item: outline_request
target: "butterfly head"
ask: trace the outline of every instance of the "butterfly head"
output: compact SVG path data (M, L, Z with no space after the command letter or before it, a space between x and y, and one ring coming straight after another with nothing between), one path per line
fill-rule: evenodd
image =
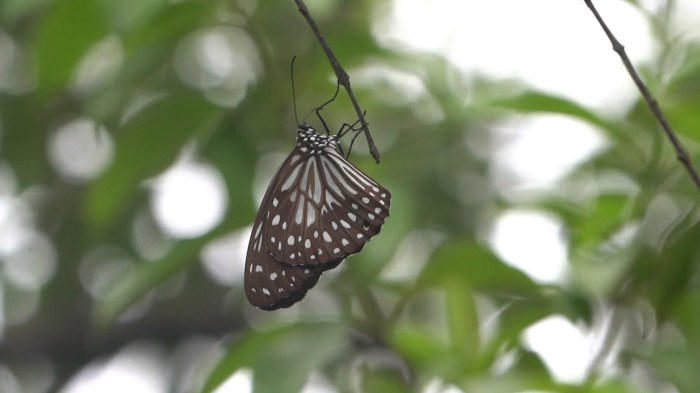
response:
M337 148L337 143L338 141L336 137L332 135L319 134L313 127L306 123L303 123L298 125L297 134L297 145L303 149L307 149L311 155L318 155L325 149L329 147L334 150Z

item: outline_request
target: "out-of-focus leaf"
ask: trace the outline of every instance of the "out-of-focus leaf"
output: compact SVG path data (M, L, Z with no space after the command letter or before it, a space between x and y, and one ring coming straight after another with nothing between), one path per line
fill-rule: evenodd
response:
M563 98L540 92L531 91L514 97L494 100L487 103L489 106L515 110L529 113L536 112L540 112L555 113L572 116L591 123L598 126L602 129L609 132L614 132L617 128L613 123L604 119L576 102Z
M657 266L660 270L652 280L660 284L656 291L652 292L660 319L664 319L669 311L674 307L680 296L688 290L688 286L696 275L700 261L700 227L700 223L695 223L692 228L684 231L680 238L673 242L664 250L664 254L658 257Z
M425 269L421 274L418 281L419 285L434 285L449 281L457 280L477 290L492 293L534 293L538 292L538 286L526 275L520 271L506 265L492 253L484 248L468 240L449 242L438 249L431 258Z
M94 304L92 319L93 324L100 332L106 328L123 312L146 293L162 284L170 278L199 260L197 256L201 248L209 238L204 237L193 240L180 241L161 259L142 264L126 272L115 280L107 291L104 297Z
M661 105L665 115L676 132L682 135L691 137L696 141L700 141L700 127L698 127L700 120L700 111L697 110L697 104L700 99L700 63L696 60L700 52L700 46L693 44L686 47L687 51L686 60L680 70L674 74L667 91L661 101Z
M685 335L689 346L695 348L700 349L700 311L700 291L695 287L693 290L681 298L674 314L674 319Z
M88 194L85 213L87 221L93 229L101 231L108 227L128 205L131 197L143 180L156 175L173 162L185 143L198 134L212 129L221 111L203 100L198 95L181 93L166 97L147 107L130 119L118 133L115 161L91 187Z
M39 69L38 77L41 90L45 93L51 93L65 85L73 73L76 66L89 48L105 36L107 32L103 23L103 17L93 0L67 0L56 2L48 12L36 33L36 50Z
M362 377L361 390L362 392L371 393L404 393L411 390L400 374L386 370L373 371L365 370Z
M552 312L563 315L575 323L583 321L587 324L592 323L593 313L593 308L588 298L584 294L561 288L547 288L542 295L544 299L547 303Z
M498 316L498 325L499 327L498 336L491 342L494 347L502 345L509 347L516 345L523 331L538 321L552 314L553 313L549 303L537 298L515 298L505 304Z
M461 356L452 349L448 343L444 342L436 335L406 326L399 326L390 334L390 341L393 347L410 362L413 367L427 373L439 375L448 380L456 380L463 374L464 366L460 360Z
M117 2L108 0L99 0L101 6L105 11L105 15L110 19L116 31L123 32L128 32L152 19L156 12L165 8L170 3L166 0L122 0Z
M2 116L2 135L4 148L2 152L3 159L10 162L21 184L33 184L44 180L49 168L47 156L36 153L45 150L46 143L43 119L35 115L35 111L39 111L41 106L34 97L22 95L11 97L3 97L0 109L0 116Z
M595 199L592 207L581 213L571 231L573 247L578 246L596 245L605 240L615 231L620 229L620 227L628 217L624 216L625 210L629 203L630 197L623 195L603 195Z
M254 393L297 392L301 390L311 371L317 368L339 353L347 345L345 328L339 324L327 322L303 322L265 331L249 331L230 347L226 355L218 364L210 375L202 391L208 393L213 391L240 367L249 367L253 369Z
M467 368L471 368L474 363L475 354L479 351L480 337L478 319L474 302L473 293L468 285L455 279L444 284L447 313L448 326L450 339L450 346L461 358L460 362Z
M656 373L658 373L674 384L678 388L680 392L693 392L697 390L700 385L700 373L698 373L698 364L700 364L700 354L685 348L672 349L658 350L652 354L650 359Z
M51 0L4 0L0 2L0 21L5 22L9 21L13 22L40 7L45 6L51 2Z

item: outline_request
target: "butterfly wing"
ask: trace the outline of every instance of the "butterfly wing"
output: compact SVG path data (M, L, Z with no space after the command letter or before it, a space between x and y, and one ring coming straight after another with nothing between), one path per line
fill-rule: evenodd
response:
M251 304L262 309L271 310L290 306L304 297L307 291L315 285L321 275L322 269L315 267L299 267L287 265L276 260L271 256L264 242L266 218L271 216L273 204L277 206L280 195L279 189L283 181L288 178L293 171L301 165L301 153L297 147L280 167L274 177L267 190L257 214L249 242L247 251L244 278L244 284L246 296Z
M246 295L251 304L262 309L271 310L290 306L304 297L307 291L315 285L323 271L337 266L346 256L360 251L370 238L378 233L388 215L391 195L386 189L370 178L336 151L333 142L312 154L313 150L298 144L276 173L267 190L255 220L247 251L244 282ZM311 138L318 136L309 126Z
M279 180L274 195L278 197L271 207L270 215L265 218L265 231L270 235L263 240L273 258L292 266L321 266L334 263L352 254L360 251L370 238L378 233L388 214L391 196L389 191L370 178L331 147L326 147L321 154L303 157L295 168L288 171L288 175Z
M250 303L255 306L267 310L271 310L290 306L303 298L308 290L314 286L320 277L322 271L319 267L289 266L276 260L264 249L262 237L262 221L256 220L257 224L253 229L247 252L244 280L245 292Z

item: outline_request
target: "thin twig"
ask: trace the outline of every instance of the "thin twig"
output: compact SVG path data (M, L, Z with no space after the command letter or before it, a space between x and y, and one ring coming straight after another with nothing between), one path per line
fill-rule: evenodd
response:
M343 86L347 93L360 120L364 133L366 137L370 153L378 164L380 161L379 153L374 143L370 133L368 124L364 116L364 113L359 104L350 85L350 80L349 76L337 59L315 21L310 14L303 0L295 0L295 1L300 12L304 17L316 36L328 59L336 75L339 84Z
M593 4L592 0L584 0L584 1L595 17L604 31L611 43L614 51L619 55L632 79L637 86L655 117L662 127L666 135L672 144L676 152L677 158L686 168L697 188L700 189L700 176L693 165L689 155L663 113L657 101L641 79L626 53L623 45L617 40L604 21Z

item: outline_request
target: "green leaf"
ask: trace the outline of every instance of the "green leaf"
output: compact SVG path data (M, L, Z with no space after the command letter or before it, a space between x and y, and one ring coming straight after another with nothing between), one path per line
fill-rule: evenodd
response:
M156 288L178 273L193 264L198 262L197 256L201 247L205 244L208 237L191 240L180 241L162 258L155 261L143 262L136 267L126 272L112 283L104 297L96 302L93 309L92 322L99 334L112 324L115 319L130 306L148 292Z
M48 12L36 33L35 43L39 70L38 76L40 89L46 93L51 93L65 85L72 75L76 66L90 47L106 36L107 32L104 25L102 16L92 0L67 0L57 2Z
M669 242L669 246L665 247L662 255L656 255L652 257L655 269L648 279L655 284L649 291L660 320L666 319L676 304L687 292L693 280L696 276L700 262L700 247L698 243L700 236L700 223L696 222L691 228L679 228L676 232L680 233L679 237Z
M626 210L630 202L629 196L623 195L603 195L596 199L594 206L583 215L574 228L573 236L576 238L577 243L584 245L596 244L605 239L618 229L624 222Z
M613 131L617 128L614 124L606 120L574 101L552 95L533 91L532 91L513 97L494 100L487 103L489 106L510 109L529 113L534 112L541 112L554 113L572 116L591 123L598 126L604 130Z
M143 261L138 265L113 281L104 297L96 302L92 311L92 322L98 334L111 325L118 316L148 292L156 288L182 271L199 262L198 256L202 248L211 241L239 227L238 223L240 219L234 214L229 214L224 221L218 227L201 237L189 240L181 240L175 244L169 252L161 258L153 261Z
M167 7L169 2L166 0L123 0L119 1L101 0L99 2L105 13L117 31L122 32L128 32L149 22L154 20L154 15Z
M477 290L493 293L511 293L515 292L528 293L536 293L539 288L529 277L520 271L504 264L501 260L488 250L468 240L456 240L448 243L439 248L434 254L419 278L419 285L426 285L430 286L456 280Z
M700 364L700 354L683 348L658 350L651 355L651 363L655 372L659 374L677 387L680 392L694 392L700 385L700 373L698 373L698 364Z
M115 160L105 173L93 183L88 193L85 214L86 220L93 230L103 231L119 216L128 205L132 196L142 181L158 174L169 166L177 156L186 142L201 133L212 129L221 111L194 94L178 93L164 98L154 103L132 117L118 133Z
M406 382L396 370L376 370L378 371L363 370L361 387L361 391L367 393L404 393L410 391L410 389Z
M408 360L415 369L421 370L425 373L437 375L451 381L460 379L464 372L464 365L461 360L462 356L451 348L449 344L441 340L434 334L428 333L412 327L402 325L393 330L389 337L392 347L396 349L400 354Z
M301 390L311 372L319 368L342 351L347 345L346 337L347 332L342 325L329 322L301 322L266 331L248 331L229 349L227 354L218 364L209 377L202 391L206 393L212 392L231 375L243 366L253 368L254 393L297 392Z

